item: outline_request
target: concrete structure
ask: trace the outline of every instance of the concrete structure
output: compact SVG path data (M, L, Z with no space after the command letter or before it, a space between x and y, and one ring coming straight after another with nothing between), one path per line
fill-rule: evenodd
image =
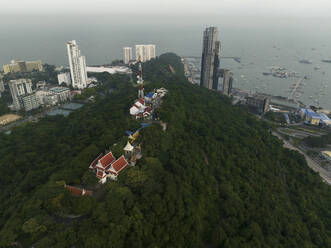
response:
M57 104L58 104L58 96L54 94L49 94L45 96L43 100L43 101L45 105L54 106Z
M71 80L70 73L68 72L64 72L66 73L61 73L57 75L58 80L58 84L61 85L63 83L64 83L68 86L72 85L71 84Z
M27 111L27 112L32 110L35 109L39 108L40 105L35 93L33 93L22 97L23 106L25 111Z
M131 74L132 72L130 68L125 66L113 66L107 67L101 66L99 67L86 67L87 72L98 73L108 72L110 74L117 74L115 73L124 74Z
M156 46L151 44L149 45L137 45L135 46L136 52L136 60L138 61L145 62L150 60L156 57Z
M58 99L58 102L65 102L69 100L70 100L71 95L70 92L69 88L63 87L52 87L54 88L50 88L49 92L53 95L56 95Z
M35 95L36 94L37 101L38 101L40 105L44 105L45 103L44 98L45 100L45 97L51 94L48 90L43 90L45 89L36 91Z
M87 87L87 80L86 61L85 56L82 56L78 46L75 40L67 42L67 51L69 62L71 76L72 84L73 88L79 89L83 89Z
M202 53L201 68L200 85L206 88L211 89L217 90L218 86L218 70L220 61L221 47L221 43L217 39L218 33L216 27L209 27L205 29L203 37L203 44Z
M255 95L251 96L248 96L247 101L247 103L251 111L255 112L259 114L263 114L269 111L270 98L266 96L262 95Z
M223 87L222 94L230 96L231 95L233 79L233 75L231 71L229 70L224 70L223 77Z
M14 108L15 110L19 110L24 107L23 104L22 97L32 93L32 83L30 79L20 79L16 80L10 80L9 85L10 90L13 101Z
M42 63L41 60L33 61L17 61L13 60L10 64L7 64L3 66L3 69L5 74L12 73L20 73L36 71L42 71L43 69Z
M129 63L133 58L132 47L124 47L123 50L123 61L125 64L129 64Z

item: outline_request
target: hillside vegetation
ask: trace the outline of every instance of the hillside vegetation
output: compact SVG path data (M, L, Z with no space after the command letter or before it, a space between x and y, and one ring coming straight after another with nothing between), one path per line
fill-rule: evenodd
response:
M230 99L213 92L188 83L183 74L183 66L176 54L166 54L143 65L143 71L146 82L146 92L162 85L169 90L158 113L162 121L168 124L165 132L157 123L142 130L141 135L143 157L136 166L125 169L116 182L108 182L104 185L96 184L95 175L88 171L89 163L101 152L108 148L117 149L125 144L125 130L134 130L140 124L129 116L128 110L136 96L136 88L127 76L99 74L99 79L105 83L97 89L98 95L95 103L88 104L68 117L47 118L37 123L28 124L14 129L11 135L0 134L0 247L67 247L220 247L232 248L285 247L331 247L331 189L321 181L320 177L309 169L303 157L299 153L282 148L282 142L270 134L268 124L257 120L243 108L231 105ZM63 182L72 185L78 185L94 190L94 196L74 197L64 189ZM169 63L175 69L175 75L169 71Z

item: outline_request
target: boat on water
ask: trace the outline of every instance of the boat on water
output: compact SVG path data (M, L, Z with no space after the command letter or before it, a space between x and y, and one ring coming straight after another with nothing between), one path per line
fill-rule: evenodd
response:
M264 76L268 76L273 74L270 72L264 72L262 73Z
M312 61L308 59L304 58L306 59L303 59L299 60L299 63L308 64L312 64Z
M324 59L320 61L327 63L331 63L331 59Z

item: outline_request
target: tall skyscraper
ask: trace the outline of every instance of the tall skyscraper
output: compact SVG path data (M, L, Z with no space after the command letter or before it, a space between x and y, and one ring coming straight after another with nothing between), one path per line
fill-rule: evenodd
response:
M231 95L232 88L233 76L232 72L229 70L224 70L223 77L223 89L222 93L225 95Z
M22 98L27 95L32 94L32 83L30 79L19 79L17 80L10 80L9 85L10 90L13 101L14 109L16 110L20 110L23 106L23 100Z
M123 50L123 60L125 64L129 64L129 63L133 58L132 51L132 47L124 47Z
M73 88L79 89L83 89L87 87L87 80L86 61L85 56L82 56L78 46L75 40L67 42L67 50L69 62L71 76L72 84Z
M139 59L141 62L145 62L152 59L156 57L156 51L155 53L156 47L156 46L151 44L149 45L137 45L135 46L136 50L136 58L137 62Z
M221 43L217 39L218 33L216 27L209 27L205 29L203 37L203 47L202 52L201 69L200 86L207 87L205 88L217 90L218 86L218 70L220 61L221 47Z

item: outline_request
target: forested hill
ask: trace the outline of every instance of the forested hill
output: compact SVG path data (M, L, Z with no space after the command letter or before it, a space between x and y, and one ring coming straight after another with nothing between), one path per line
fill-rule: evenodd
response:
M129 78L120 75L110 76L104 73L97 76L105 83L96 90L99 94L95 103L88 104L68 117L47 118L39 122L16 128L11 135L0 134L0 247L115 247L246 247L290 247L331 247L331 190L318 176L309 169L303 157L296 152L282 148L282 143L270 134L268 125L255 119L244 108L231 106L230 99L188 83L184 76L180 58L173 54L166 54L143 65L146 92L162 85L169 90L158 113L162 121L168 124L165 132L157 123L142 130L140 135L143 157L135 167L126 168L116 182L108 182L103 185L96 185L95 175L87 170L89 164L100 152L110 148L117 156L126 141L124 132L139 127L139 123L129 117L128 109L136 97L136 90ZM82 186L94 191L94 196L74 197L64 189L63 182L72 185Z

